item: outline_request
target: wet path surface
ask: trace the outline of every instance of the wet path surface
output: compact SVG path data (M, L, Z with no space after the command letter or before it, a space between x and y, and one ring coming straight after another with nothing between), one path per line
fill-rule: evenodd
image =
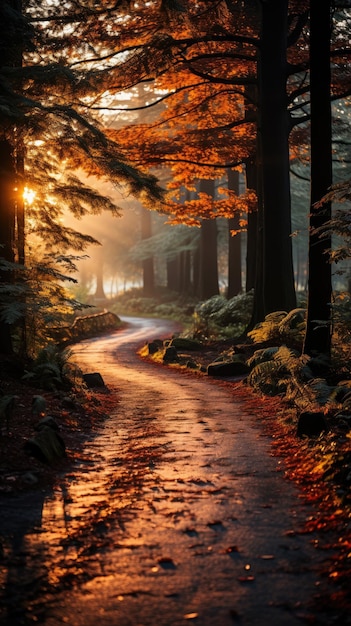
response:
M9 501L1 513L0 522L8 536L6 549L13 552L11 567L1 569L1 583L5 601L1 625L44 623L50 626L66 623L76 626L179 626L190 622L201 626L264 625L293 626L302 623L312 615L308 602L318 590L317 553L311 545L311 537L295 533L309 513L295 488L277 472L277 460L270 455L270 440L258 429L256 420L226 390L203 377L181 375L178 371L142 362L134 353L145 341L172 334L169 323L145 326L143 320L131 319L129 328L106 338L85 341L75 347L76 358L85 372L100 371L112 395L116 393L116 410L86 445L70 474L62 477L53 493L38 495L36 501L30 501L30 496L22 496L23 519L17 528L6 528L6 518L18 503ZM323 623L320 615L313 623Z

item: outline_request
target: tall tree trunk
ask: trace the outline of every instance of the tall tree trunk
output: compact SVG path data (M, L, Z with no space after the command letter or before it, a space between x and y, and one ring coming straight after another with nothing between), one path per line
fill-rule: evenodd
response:
M189 295L191 292L191 257L190 250L183 250L180 254L180 293L183 295Z
M246 283L246 291L254 290L253 306L251 318L247 331L252 329L255 325L263 320L265 316L263 270L264 265L263 250L263 227L264 223L263 200L263 180L261 135L258 128L256 139L256 154L246 161L246 185L248 189L252 189L256 191L257 201L257 211L248 213L247 246L247 255L246 266L247 270ZM247 101L245 113L245 118L249 121L257 121L258 88L248 86L246 89ZM252 104L256 101L256 111L254 111Z
M167 275L167 288L172 291L179 291L179 281L178 260L178 256L167 260L167 269L166 267Z
M240 217L238 214L233 217L228 219L229 243L228 241L228 288L227 295L228 299L232 298L242 291L242 279L241 256L241 233L237 232L240 228ZM228 188L234 191L238 197L239 195L239 171L228 170ZM236 235L232 235L231 231L236 231Z
M16 187L18 187L18 167L23 174L23 162L17 158L14 147L16 143L16 130L14 124L7 120L6 134L0 130L0 257L10 262L15 261L16 217L16 207L19 218L17 225L17 236L23 232L23 243L24 241L24 232L23 219L21 213L23 206L22 196L16 195ZM3 25L2 26L1 55L0 62L2 66L13 67L18 67L22 66L23 38L20 27L16 29L15 38L9 36L10 31ZM11 326L0 319L0 353L9 354L13 352ZM10 11L20 17L22 12L22 0L3 0L4 4L8 5ZM0 275L0 284L14 281L14 273L4 270ZM24 261L24 252L18 260Z
M248 215L248 247L255 248L255 251L251 253L252 259L255 263L254 268L250 266L250 281L247 285L247 292L250 284L250 289L254 288L253 308L250 322L247 328L247 331L252 329L255 325L263 320L266 314L264 299L264 266L263 241L264 221L263 198L263 178L261 156L261 137L259 132L257 135L257 146L256 163L251 163L247 169L247 182L250 183L249 187L256 190L258 203L256 212Z
M200 257L199 278L198 295L201 300L206 300L215 295L219 294L218 272L217 259L217 224L215 219L205 219L201 221L200 242Z
M317 353L323 353L330 359L331 345L331 307L332 291L331 266L328 260L328 250L331 246L331 238L320 239L314 229L321 227L331 216L331 203L325 203L320 209L314 206L325 194L332 183L332 152L331 148L332 134L330 95L330 38L331 10L330 1L310 0L310 89L311 111L311 170L309 254L308 300L307 323L303 352L312 356Z
M155 292L155 282L154 263L154 259L152 256L142 261L143 277L143 291L144 295L149 296L153 296ZM151 212L142 206L141 211L141 239L144 240L150 238L152 235L152 221Z
M14 241L15 219L15 186L16 176L15 163L12 148L8 140L4 139L0 141L0 247L0 257L11 263L14 263ZM13 350L11 331L11 326L0 318L0 352L3 354L11 354ZM13 278L13 272L6 270L0 271L0 284L7 284L12 282Z
M259 131L261 137L263 185L263 294L265 315L276 310L290 310L296 306L292 253L291 232L289 160L289 145L288 140L289 130L286 88L287 64L286 60L288 0L267 0L261 3L262 26L259 65L259 88L260 112Z
M200 261L199 272L198 295L201 300L205 300L215 295L219 295L217 248L217 224L215 219L205 219L201 221L200 240ZM205 179L201 179L199 186L199 191L214 197L215 191L215 184L213 180Z
M258 219L258 210L248 212L247 219L247 239L246 262L246 281L245 290L249 291L255 287L257 263L257 257ZM248 189L253 189L256 191L258 198L258 180L257 182L258 173L256 164L250 161L251 162L246 162L245 168L246 174L246 185Z
M247 238L246 261L246 283L245 288L247 292L255 287L257 260L258 213L258 209L254 212L249 212L247 218ZM245 166L246 188L255 191L258 198L260 198L259 189L259 177L261 170L258 165L258 156L259 152L258 143L259 140L257 135L256 144L256 151L249 158L245 160ZM245 88L245 118L248 122L257 124L257 116L258 92L257 85L247 85Z
M96 279L96 287L95 291L94 298L98 300L106 300L106 296L104 290L104 275L103 271L104 261L104 251L102 245L97 249L96 256L96 273L95 271Z

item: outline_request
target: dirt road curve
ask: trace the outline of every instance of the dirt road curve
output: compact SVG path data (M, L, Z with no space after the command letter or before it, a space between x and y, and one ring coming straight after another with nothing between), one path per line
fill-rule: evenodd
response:
M13 561L1 580L5 600L0 622L3 626L40 623L50 626L66 623L72 626L180 626L188 623L200 626L296 626L302 623L324 624L323 615L314 615L309 602L318 589L317 559L321 556L311 545L311 537L294 533L310 513L294 487L277 472L277 460L270 455L270 441L260 431L254 418L221 387L203 377L181 375L178 371L142 362L134 352L146 340L171 334L172 325L131 319L128 328L109 337L85 341L75 347L76 357L85 372L100 371L110 391L119 400L115 410L93 439L89 440L69 475L63 476L56 490L29 502L27 496L21 496L23 515L15 528L6 528L6 518L11 519L11 507L19 504L9 500L1 513L1 525L12 541Z

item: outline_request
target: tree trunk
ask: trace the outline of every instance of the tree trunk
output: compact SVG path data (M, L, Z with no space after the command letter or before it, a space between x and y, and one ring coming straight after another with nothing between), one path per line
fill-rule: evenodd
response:
M143 292L145 296L153 296L155 292L154 260L153 256L148 258L142 261L143 277ZM142 206L141 211L141 239L144 240L150 238L152 235L152 221L151 212Z
M268 0L261 3L262 28L259 67L259 83L260 117L259 129L262 154L263 194L263 290L264 315L276 310L292 310L296 305L292 253L291 233L289 159L289 145L288 141L289 131L286 88L287 64L286 59L288 0Z
M215 218L201 221L200 244L200 256L199 279L198 295L201 300L206 300L215 295L219 294L218 272L217 261L217 224Z
M240 227L239 222L241 217L237 214L228 220L229 241L228 244L228 288L227 295L228 299L232 298L242 291L242 279L241 256L241 233L237 232L233 236L230 231L239 231ZM231 170L228 170L228 188L234 191L238 197L239 195L239 172Z
M167 288L172 291L179 291L179 283L178 260L178 256L167 260Z
M15 164L12 149L8 140L4 139L0 141L0 247L0 257L11 263L14 263L14 240L15 218L15 185L16 175ZM0 352L3 354L10 354L13 352L11 332L11 326L0 318ZM12 283L13 275L11 271L4 270L0 272L0 284Z
M317 0L310 0L310 88L311 110L311 170L309 254L308 301L307 322L303 352L311 356L320 353L325 354L329 360L331 349L331 307L332 291L331 266L328 259L328 250L332 246L330 237L320 239L313 229L323 226L331 216L331 203L324 203L321 209L314 206L325 194L332 183L332 152L331 147L332 135L330 93L330 9L330 2Z
M97 256L96 265L96 288L94 298L98 300L106 300L106 296L104 290L104 282L103 278L104 278L103 272L104 258L104 252L102 246L100 246L97 251L96 258Z
M257 247L258 225L258 210L247 213L247 239L246 262L246 283L245 288L247 292L254 288L256 276L257 258ZM256 165L252 162L246 162L245 171L246 169L246 185L247 189L254 189L257 194L258 189L257 178L258 174Z
M191 292L191 257L190 250L183 250L180 254L180 293L183 295L189 295Z
M200 240L200 259L199 272L198 295L201 300L206 300L213 296L219 294L217 251L217 224L215 219L205 219L201 221ZM214 197L215 189L214 180L202 179L199 185L199 191Z

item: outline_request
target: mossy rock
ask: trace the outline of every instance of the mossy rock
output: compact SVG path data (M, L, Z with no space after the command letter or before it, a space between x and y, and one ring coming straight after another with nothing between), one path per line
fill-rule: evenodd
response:
M174 346L177 350L182 351L196 351L201 350L202 346L201 342L198 341L193 339L178 337L172 339L170 346Z

